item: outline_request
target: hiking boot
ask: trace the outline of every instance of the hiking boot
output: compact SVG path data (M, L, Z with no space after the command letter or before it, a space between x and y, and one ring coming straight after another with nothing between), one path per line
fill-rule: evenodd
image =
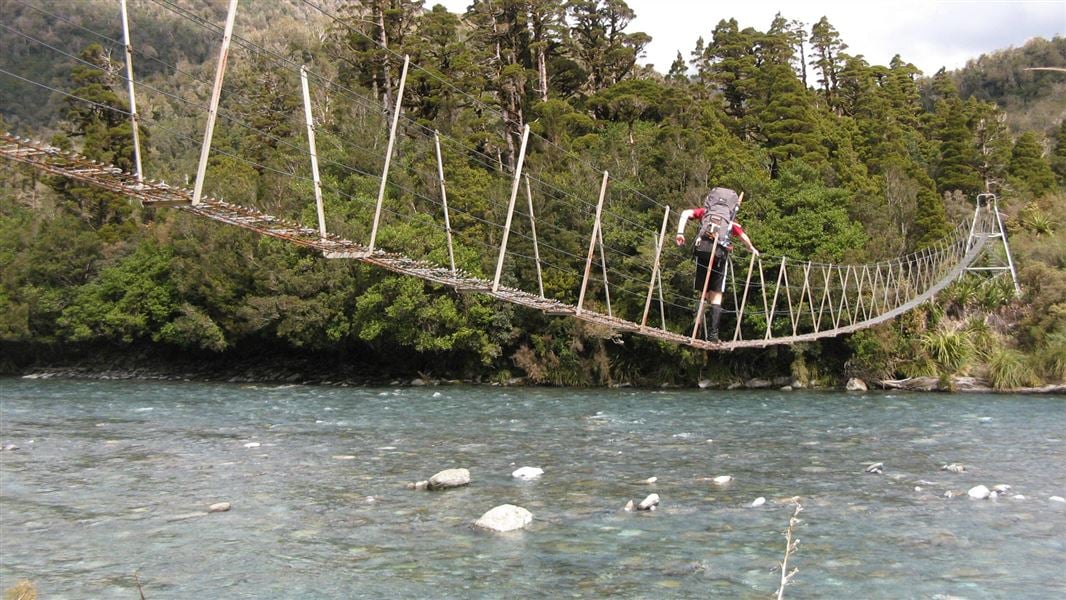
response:
M707 342L719 342L719 323L722 311L721 305L712 305L710 311L709 330L706 331L705 338Z

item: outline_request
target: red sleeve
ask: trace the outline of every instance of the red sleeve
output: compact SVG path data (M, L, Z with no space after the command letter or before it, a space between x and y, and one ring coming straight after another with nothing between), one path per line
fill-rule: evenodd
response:
M738 236L738 237L744 235L744 232L741 226L738 222L734 221L732 225L732 234Z
M699 220L702 219L706 211L706 209L702 207L693 210L691 218Z

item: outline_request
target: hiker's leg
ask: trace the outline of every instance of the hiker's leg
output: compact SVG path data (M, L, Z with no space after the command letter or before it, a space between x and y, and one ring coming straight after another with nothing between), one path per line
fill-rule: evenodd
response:
M728 253L719 250L716 254L714 266L712 270L711 284L706 297L710 304L709 327L705 337L709 341L716 342L719 338L719 324L722 312L722 304L725 281L728 271Z
M709 320L709 331L707 331L706 338L709 341L718 341L719 331L719 324L722 312L722 293L712 293Z

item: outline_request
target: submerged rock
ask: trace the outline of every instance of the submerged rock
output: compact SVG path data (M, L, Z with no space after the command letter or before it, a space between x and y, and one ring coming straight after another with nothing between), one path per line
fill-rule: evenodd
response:
M865 473L878 474L882 474L884 471L884 462L878 462L868 465L865 469Z
M653 484L657 482L658 478L654 476L648 478L642 481L644 482L641 483L648 484Z
M464 486L470 484L470 474L468 469L462 468L448 469L438 472L429 479L428 484L428 489L433 490L445 489Z
M1066 502L1066 498L1065 498L1058 496L1051 496L1049 499L1050 501L1062 503Z
M945 465L941 467L941 471L946 471L954 473L961 473L967 471L964 465L956 463L950 463L952 464Z
M767 502L765 497L757 497L750 505L750 507L758 507L763 505Z
M624 511L629 512L633 511L635 508L635 504L634 502L631 498L626 504L623 509Z
M712 479L713 483L717 485L725 485L733 481L734 477L731 475L723 475L721 476L717 476Z
M978 485L968 490L967 494L970 498L977 499L985 499L990 498L991 492L986 486L982 485Z
M506 532L523 528L533 521L533 514L525 508L509 504L504 504L491 509L475 522L475 526L481 528L499 532Z
M181 521L194 518L205 516L209 513L206 512L198 511L199 512L194 512L175 515L166 518L167 522L172 522Z
M422 480L420 481L408 483L406 487L409 489L418 490L424 490L428 488L429 484L429 480Z
M208 511L209 513L222 512L230 511L231 505L229 502L219 502L213 504L209 506Z
M1000 494L1005 494L1013 488L1007 484L1000 484L993 486L992 491Z
M542 468L525 466L518 469L512 472L512 477L517 479L530 480L540 477L544 472Z

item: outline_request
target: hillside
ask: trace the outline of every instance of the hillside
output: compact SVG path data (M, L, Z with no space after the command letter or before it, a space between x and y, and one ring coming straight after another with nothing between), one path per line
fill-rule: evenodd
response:
M968 62L964 68L950 74L962 97L997 103L1007 116L1007 122L1013 132L1036 131L1050 136L1066 116L1066 72L1026 71L1031 67L1051 67L1066 68L1066 38L1056 37L1050 41L1035 37L1020 48L1005 49L981 56Z

